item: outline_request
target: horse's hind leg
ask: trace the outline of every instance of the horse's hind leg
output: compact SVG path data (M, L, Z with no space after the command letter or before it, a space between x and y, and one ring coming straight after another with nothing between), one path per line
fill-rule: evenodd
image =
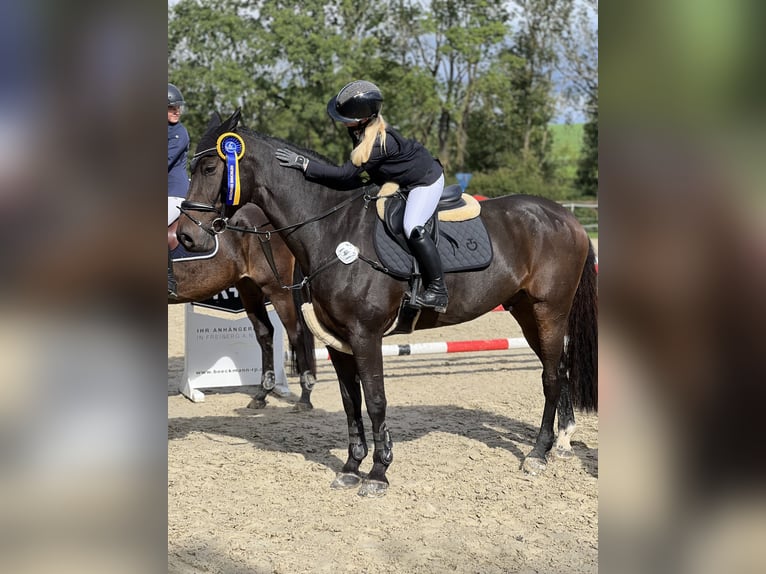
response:
M515 303L512 313L519 323L528 342L540 359L543 367L542 380L545 402L541 424L534 447L522 463L522 469L531 474L538 474L544 471L547 466L546 456L554 444L554 433L553 429L557 406L560 398L563 378L559 368L561 359L567 322L560 319L561 313L547 302L527 303Z
M562 382L561 389L558 405L558 434L551 454L561 458L571 458L573 455L571 444L571 439L576 429L575 417L568 384L563 365L558 368L560 368L559 377Z
M361 407L362 403L361 389L356 364L353 356L328 347L328 350L338 377L343 406L346 413L348 426L348 458L341 471L332 482L331 487L341 489L353 488L359 485L362 480L359 470L360 464L367 454L368 449L364 432Z

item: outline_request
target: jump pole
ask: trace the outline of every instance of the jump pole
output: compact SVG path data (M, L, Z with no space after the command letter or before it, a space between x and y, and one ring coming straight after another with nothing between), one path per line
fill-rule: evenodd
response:
M527 341L523 338L504 338L498 339L418 343L389 345L382 345L382 356L401 356L469 352L492 351L529 348ZM325 348L316 348L315 353L316 360L329 360L329 354Z

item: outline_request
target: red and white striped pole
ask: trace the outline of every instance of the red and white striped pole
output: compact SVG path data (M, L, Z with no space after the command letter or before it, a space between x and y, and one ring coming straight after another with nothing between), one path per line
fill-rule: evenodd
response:
M382 345L382 356L398 356L451 353L506 350L511 349L530 348L525 338L505 338L499 339L418 343L391 345ZM325 348L315 350L316 360L329 359L329 355Z

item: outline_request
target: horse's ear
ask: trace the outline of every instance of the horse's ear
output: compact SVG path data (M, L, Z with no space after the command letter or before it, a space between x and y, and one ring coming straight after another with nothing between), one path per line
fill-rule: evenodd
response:
M212 114L207 127L206 131L209 131L219 126L223 123L223 118L217 110Z
M222 124L223 131L232 131L235 129L241 118L241 108L237 108L236 111Z

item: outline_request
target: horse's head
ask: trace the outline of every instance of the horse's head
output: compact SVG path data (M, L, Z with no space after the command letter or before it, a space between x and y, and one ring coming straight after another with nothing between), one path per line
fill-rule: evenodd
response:
M188 251L209 251L214 243L213 236L224 231L226 227L226 221L246 200L241 196L243 187L239 181L238 163L244 154L244 143L235 132L242 115L239 109L224 121L216 111L212 117L204 134L200 140L190 164L191 172L191 180L186 200L181 205L182 216L176 233L179 240ZM230 197L234 190L229 185L230 176L237 184L236 197ZM230 168L237 163L236 177L232 177L235 172Z

